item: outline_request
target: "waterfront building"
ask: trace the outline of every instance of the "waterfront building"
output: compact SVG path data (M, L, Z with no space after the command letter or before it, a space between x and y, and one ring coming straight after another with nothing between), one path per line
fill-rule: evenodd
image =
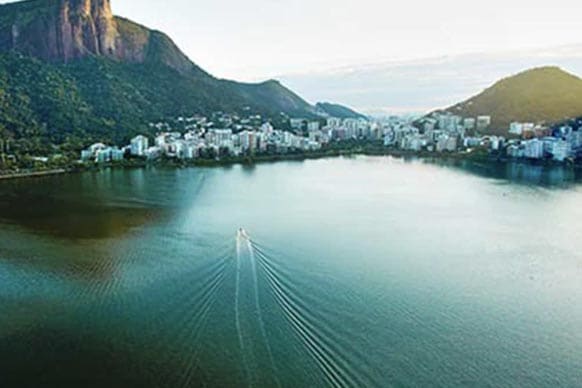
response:
M533 159L542 159L544 156L544 142L537 139L534 139L523 143L525 147L524 150L524 154L526 158Z
M137 136L131 140L130 147L130 151L132 156L146 156L146 152L149 147L149 141L147 137L140 135Z
M95 162L98 163L105 163L110 161L111 159L111 155L110 150L111 149L108 148L97 151L95 155Z
M515 158L520 158L524 155L522 150L519 146L515 144L512 144L507 147L507 153L508 157Z
M447 151L449 152L453 152L457 150L457 137L453 136L443 135L441 135L438 139L436 143L436 148L437 152L443 152Z
M105 147L107 148L100 149L96 152L95 157L95 162L100 163L106 163L114 161L119 161L123 160L124 155L123 151L118 148L110 147Z
M82 150L81 153L81 160L84 161L89 161L92 157L93 159L93 153L89 150Z
M81 151L81 160L84 161L92 161L90 160L96 161L100 154L99 158L109 162L110 158L109 152L104 152L110 148L102 143L95 143L86 149Z
M498 151L501 147L503 141L502 138L495 136L491 136L489 140L490 149L494 151Z
M155 147L150 147L146 152L146 156L148 160L155 160L162 156L162 148L158 146L153 146Z
M252 151L256 149L256 138L257 140L256 133L253 131L249 131L245 130L239 134L240 141L241 147L243 151Z
M113 147L111 150L111 160L114 161L121 161L123 160L125 155L124 151L116 147Z
M166 135L167 134L163 133L156 136L155 141L155 146L162 148L166 145Z
M446 150L450 152L456 152L457 150L457 145L458 143L457 138L456 136L452 136L448 138L446 144Z
M555 161L562 162L564 161L571 156L572 151L570 143L566 141L562 140L559 140L554 143L552 153L553 158Z
M295 130L302 130L304 126L304 124L306 120L302 118L291 118L290 121L291 128Z

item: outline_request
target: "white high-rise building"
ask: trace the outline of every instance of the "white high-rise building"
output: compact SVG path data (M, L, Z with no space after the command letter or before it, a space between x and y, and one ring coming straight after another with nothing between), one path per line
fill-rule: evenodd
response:
M317 121L313 121L308 123L308 131L311 132L319 131L320 127L320 123Z
M147 137L140 135L131 140L130 149L131 155L136 156L145 156L147 151L149 147L149 141Z
M526 158L535 159L540 159L544 157L544 142L537 139L535 139L525 142L525 148L524 152Z
M562 140L558 140L560 141L555 142L553 148L553 152L552 152L554 160L562 162L566 160L567 158L571 156L571 147L570 143L567 142Z
M341 127L342 127L342 120L338 118L331 118L327 119L327 126L331 128L332 129L337 129Z

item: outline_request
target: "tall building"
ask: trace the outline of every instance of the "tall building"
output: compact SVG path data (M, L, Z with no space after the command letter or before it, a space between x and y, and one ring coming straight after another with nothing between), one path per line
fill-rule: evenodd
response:
M525 142L525 147L524 154L526 158L535 159L542 159L544 156L544 142L537 139L535 139Z
M319 131L320 127L320 123L317 121L312 121L308 123L308 127L307 128L309 132Z
M554 145L552 154L553 154L554 161L555 160L561 162L565 161L567 158L571 156L571 147L570 143L567 142L562 140L558 140Z
M146 153L149 147L149 141L147 137L140 135L131 140L130 147L130 151L131 155L136 156L146 156Z
M253 131L244 131L239 134L240 144L243 151L254 150L256 149L256 138L257 140L256 133Z
M338 118L332 118L334 117L327 119L327 126L332 129L337 129L341 127L342 125L342 120Z

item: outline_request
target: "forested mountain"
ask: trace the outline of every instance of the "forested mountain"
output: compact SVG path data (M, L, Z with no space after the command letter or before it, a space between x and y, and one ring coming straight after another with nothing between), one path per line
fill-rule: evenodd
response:
M317 117L316 109L301 98L276 81L253 84L240 83L216 78L191 62L165 34L112 15L109 0L30 0L0 6L0 137L13 138L13 144L20 145L30 151L53 144L66 143L72 145L92 139L122 141L140 132L148 132L148 121L188 114L208 114L215 111L238 113L251 111L283 122L289 117Z

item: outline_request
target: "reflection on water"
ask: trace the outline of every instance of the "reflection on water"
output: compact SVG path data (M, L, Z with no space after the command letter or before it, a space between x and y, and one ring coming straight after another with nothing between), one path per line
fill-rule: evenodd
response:
M457 160L435 159L429 161L438 165L456 168L481 176L500 180L515 184L520 184L553 188L559 188L566 189L582 182L582 170L573 166L565 165L541 165L524 162L478 162L467 160Z
M2 182L0 191L0 386L180 387L209 386L265 386L300 387L323 386L577 386L582 362L582 239L582 192L577 171L564 167L552 168L519 164L501 165L380 158L354 158L262 165L250 168L115 170L26 181ZM253 239L236 245L235 233L243 226Z
M22 180L3 182L0 194L0 220L41 233L69 239L102 239L119 237L136 227L157 222L168 216L176 193L172 186L177 184L175 171L165 170L159 171L156 181L145 179L146 170L137 169L128 171L120 170L28 180ZM201 179L198 184L204 184Z

